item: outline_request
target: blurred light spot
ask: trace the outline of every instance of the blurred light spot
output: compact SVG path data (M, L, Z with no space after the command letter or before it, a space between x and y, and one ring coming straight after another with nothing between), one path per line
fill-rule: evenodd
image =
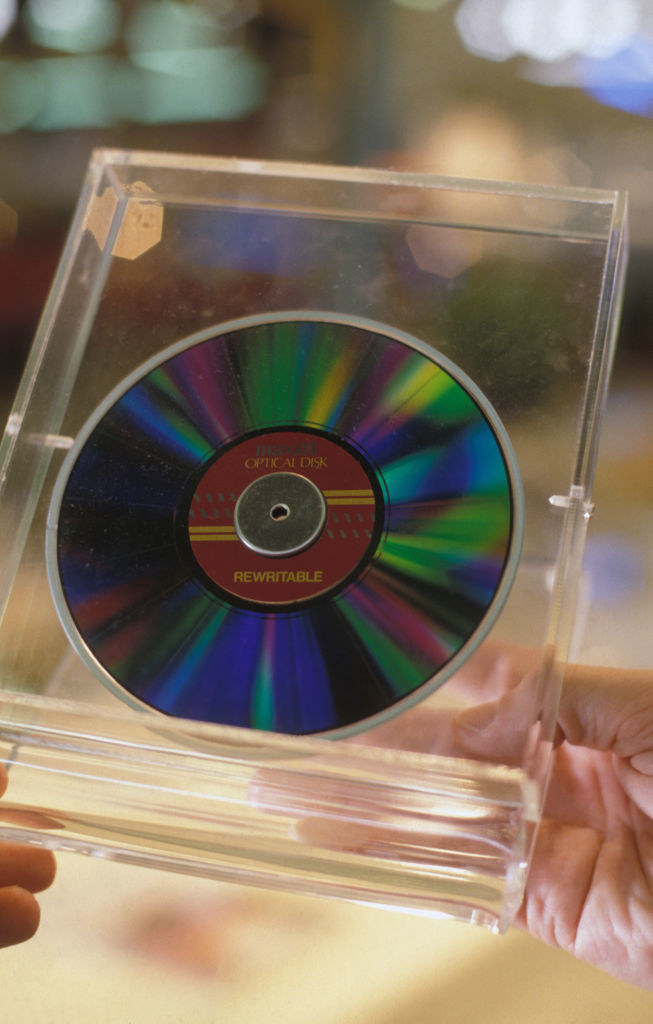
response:
M644 8L641 0L603 0L600 4L591 0L502 0L463 0L456 16L456 26L463 42L469 51L493 60L504 60L510 57L524 55L541 62L559 62L578 54L597 59L605 59L617 53L627 45L638 30Z
M587 7L586 3L581 5L580 17L585 20L586 29L584 38L579 46L579 53L583 56L600 60L612 57L626 46L636 36L639 19L638 0L612 0L608 3L604 1L600 4Z
M265 69L254 55L241 46L220 44L222 33L220 26L234 7L233 0L223 0L208 10L191 3L181 3L170 0L146 0L133 11L126 32L126 39L132 63L147 72L139 81L140 104L139 119L147 123L161 123L237 119L254 111L262 103L266 86ZM129 81L129 89L134 89L133 75Z
M440 228L428 225L413 225L407 229L406 241L415 263L420 270L448 279L454 279L482 256L482 246L480 235L451 228Z
M121 121L140 123L177 123L236 119L249 115L263 103L268 88L264 64L243 45L226 45L233 32L257 12L257 0L205 0L204 5L173 0L137 0L130 8L125 41L129 56L89 53L115 42L121 30L122 6L117 0L25 0L24 23L32 39L40 45L67 51L69 57L9 58L0 62L0 134L24 128L42 131L105 127ZM17 12L17 0L0 0L0 25L10 24Z
M519 169L523 160L523 146L519 131L511 118L487 103L477 103L455 108L442 118L423 143L423 151L420 155L429 171L455 176L474 177L497 180L517 180Z
M246 116L258 108L264 98L266 81L265 70L255 57L240 47L228 46L202 50L170 52L168 64L161 64L160 73L152 72L144 77L139 118L148 123L162 123L235 119Z
M16 66L8 78L7 93L14 113L20 112L22 123L39 130L83 128L110 124L112 119L110 96L104 86L113 63L111 58L98 56L71 58L49 58Z
M605 105L641 116L653 116L653 31L650 37L639 35L622 51L610 58L602 60L581 57L577 57L570 61L555 64L530 63L522 73L528 79L539 84L552 87L581 88L594 99ZM640 165L638 175L648 174L649 169Z
M191 3L182 3L171 0L147 0L136 7L129 21L126 32L126 40L133 57L142 62L143 55L156 51L175 51L213 46L219 39L219 31L216 21L209 12Z
M603 58L618 51L628 42L637 25L637 13L633 0L603 0L600 5L591 0L549 0L545 5L538 0L507 0L501 16L501 25L514 50L541 61L558 61L579 53Z
M247 115L259 106L265 93L265 73L258 61L239 47L223 47L174 55L167 72L134 68L108 56L60 57L20 63L0 63L0 132L9 132L24 127L45 131L104 126L123 120L150 123L163 123L234 119Z
M636 545L617 534L606 533L588 537L584 558L583 568L590 587L590 600L597 605L612 606L623 604L647 587L647 572L644 554Z
M507 38L500 23L500 17L506 0L463 0L455 16L455 21L458 32L467 50L476 55L495 61L503 61L515 55L514 48Z
M38 66L39 62L34 63L5 61L0 64L0 132L11 132L27 125L37 116L43 105L45 98L45 78L39 73Z
M0 41L7 34L13 23L17 14L17 0L0 0Z
M115 0L27 0L24 12L25 22L31 38L41 46L76 53L88 52L105 48L115 41L120 31L121 11Z
M454 20L460 37L468 52L499 62L512 57L525 56L531 60L520 72L524 78L545 86L581 88L599 102L637 115L653 116L653 6L646 0L604 0L599 5L592 0L499 0L462 0Z
M625 49L607 60L580 59L576 69L577 81L592 96L604 104L635 114L653 116L653 38L638 37Z
M421 11L434 11L444 6L450 2L450 0L393 0L397 5L406 8Z
M501 14L501 26L514 52L523 54L534 59L548 62L562 60L572 55L576 49L578 41L573 20L564 26L555 7L555 0L547 7L531 0L508 0Z

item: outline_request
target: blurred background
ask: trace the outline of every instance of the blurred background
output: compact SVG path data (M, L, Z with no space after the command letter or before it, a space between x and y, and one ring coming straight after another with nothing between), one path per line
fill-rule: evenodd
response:
M577 658L634 668L653 665L650 635L653 601L653 193L653 5L647 0L313 0L0 0L0 419L5 419L58 260L91 149L100 146L387 167L484 178L629 190L631 217L631 253L619 347L603 436L582 591ZM56 886L42 897L44 924L32 943L0 953L0 988L5 1016L17 1021L167 1022L257 1021L367 1022L560 1022L651 1021L653 998L513 932L502 940L467 926L226 886L63 854Z

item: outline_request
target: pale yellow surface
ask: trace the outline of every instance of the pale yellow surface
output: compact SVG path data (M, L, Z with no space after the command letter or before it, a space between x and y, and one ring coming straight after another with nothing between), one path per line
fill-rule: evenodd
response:
M501 938L469 926L310 898L265 893L69 855L59 856L60 872L55 887L41 898L45 916L39 934L30 943L0 953L0 988L4 1020L17 1024L210 1024L218 1021L233 1024L368 1024L473 1024L474 1020L490 1024L648 1024L653 1018L653 994L635 989L515 932ZM170 935L171 943L146 942L156 932Z

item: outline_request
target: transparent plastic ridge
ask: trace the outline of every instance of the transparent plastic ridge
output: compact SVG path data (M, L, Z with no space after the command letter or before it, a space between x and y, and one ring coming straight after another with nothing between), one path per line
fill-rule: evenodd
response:
M100 150L93 156L66 247L0 449L0 602L0 752L10 772L10 788L0 807L0 838L225 879L451 916L503 931L518 909L546 786L560 682L574 638L574 607L625 266L625 198L619 193L461 180L392 172ZM324 310L328 315L382 322L421 341L462 370L491 402L511 442L524 486L524 543L510 592L487 634L444 686L393 719L345 740L301 738L207 725L127 709L72 651L49 593L44 555L48 510L61 463L83 425L112 389L172 343L238 317L273 315L288 309ZM465 729L465 716L504 693L505 718Z

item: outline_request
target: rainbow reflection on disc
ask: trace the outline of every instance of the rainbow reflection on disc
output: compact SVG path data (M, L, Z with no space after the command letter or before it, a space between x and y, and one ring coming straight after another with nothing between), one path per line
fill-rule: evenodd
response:
M303 312L246 318L181 341L138 369L105 399L80 433L60 472L50 510L47 550L48 571L57 609L72 643L92 670L127 702L183 718L295 734L343 735L373 724L421 699L449 677L487 632L506 598L519 555L522 515L519 476L507 436L489 403L467 377L431 349L380 324Z

